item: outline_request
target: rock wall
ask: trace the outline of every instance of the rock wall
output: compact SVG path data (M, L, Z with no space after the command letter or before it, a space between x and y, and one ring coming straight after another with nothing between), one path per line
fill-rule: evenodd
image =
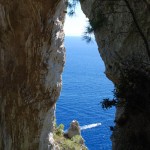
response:
M143 40L140 35L138 30L136 27L131 14L130 11L126 5L125 0L110 1L106 0L82 0L83 1L81 4L83 11L85 14L94 25L98 22L99 23L94 32L99 49L100 54L105 64L106 68L106 73L107 77L114 81L116 83L119 75L118 66L121 60L125 60L130 56L135 55L139 55L144 58L145 61L148 61L148 55ZM149 15L149 8L150 2L146 1L134 0L132 2L128 1L135 14L135 16L142 31L147 39L148 43L150 38L149 33L149 22L150 18Z
M133 1L127 0L81 0L81 6L83 11L88 18L94 30L96 41L98 45L100 54L105 64L106 68L106 72L107 77L111 80L118 86L122 67L123 67L121 63L133 58L137 61L139 59L146 64L150 64L150 29L150 0L131 0ZM150 136L149 132L150 128L150 124L148 115L149 114L145 115L144 111L139 110L138 114L128 114L129 116L128 120L125 126L121 127L116 124L115 130L114 130L112 138L113 144L113 149L116 150L140 150L145 149L145 150L150 148ZM116 120L120 118L124 112L123 107L118 107L116 114ZM148 87L145 91L149 91ZM149 110L146 111L149 112Z
M66 7L65 0L24 0L26 1L18 0L0 0L0 150L35 150L39 149L41 150L48 149L48 133L53 130L54 110L55 103L60 93L62 81L61 76L65 61L65 49L63 44L64 38L63 26Z

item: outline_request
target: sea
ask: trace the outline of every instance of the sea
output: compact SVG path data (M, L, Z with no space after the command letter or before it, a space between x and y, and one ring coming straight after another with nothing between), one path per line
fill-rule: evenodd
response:
M110 108L112 109L106 110L102 109L101 103L104 98L113 98L113 92L114 86L112 82L107 78L104 72L105 68L104 64L99 54L96 42L87 43L80 37L69 37L69 36L65 38L66 56L66 62L64 70L62 77L63 77L63 84L61 93L58 101L56 105L56 112L57 124L64 124L66 130L68 129L72 120L77 120L81 127L81 133L85 141L85 143L89 150L111 150L112 145L111 142L110 137L112 133L110 130L110 126L114 126L115 108Z

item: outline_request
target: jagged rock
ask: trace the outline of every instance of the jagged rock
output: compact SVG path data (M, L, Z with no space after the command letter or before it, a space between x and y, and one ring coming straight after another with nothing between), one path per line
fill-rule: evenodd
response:
M53 131L54 107L60 93L62 82L61 76L65 61L64 35L63 28L65 15L64 10L66 10L66 0L23 0L0 0L0 150L43 150L48 148L48 133Z
M115 83L119 82L120 72L121 62L126 60L134 55L141 58L142 59L146 62L149 60L145 45L143 40L137 29L137 28L134 22L133 23L133 18L131 13L124 0L111 1L105 0L82 0L81 3L82 9L85 14L89 19L95 26L95 28L94 33L100 54L105 64L106 70L105 72L108 78L112 80ZM134 12L135 16L142 31L144 35L148 42L149 43L150 34L149 33L150 23L149 25L150 15L149 6L149 2L140 1L132 0L133 1L127 0L129 3Z
M60 150L60 148L57 144L54 139L53 134L51 131L48 136L49 143L48 146L48 150Z
M81 3L82 10L89 19L93 27L94 31L95 38L97 43L100 54L105 64L106 70L105 72L108 78L113 81L116 85L120 85L120 76L123 72L121 71L125 65L122 63L127 62L136 62L137 66L142 63L147 64L148 69L150 62L150 9L150 1L148 0L101 0L82 0ZM126 114L124 114L124 108L118 107L116 111L116 120L121 119L123 115L128 115L128 119L125 125L121 127L116 125L112 138L112 150L125 150L150 149L150 123L147 118L146 113L149 117L150 107L144 107L147 109L141 110L136 114L132 114L127 110ZM145 89L146 94L144 95L148 95L149 89L148 85ZM140 100L143 102L143 99Z
M80 127L78 121L74 120L71 122L71 123L67 133L67 135L70 139L74 136L77 135L81 135Z

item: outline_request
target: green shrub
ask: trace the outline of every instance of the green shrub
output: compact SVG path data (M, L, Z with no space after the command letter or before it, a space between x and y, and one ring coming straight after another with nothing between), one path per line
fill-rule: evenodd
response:
M149 110L150 104L150 92L149 88L150 82L150 65L146 64L145 64L141 61L136 61L136 63L134 60L131 61L126 62L128 63L124 63L120 71L121 73L119 82L116 86L115 84L114 97L112 100L108 98L104 99L102 103L102 108L103 108L107 109L113 107L111 106L115 106L119 107L120 106L125 108L125 115L131 114L135 115L142 112L142 113L145 112L146 114L150 114L150 108Z
M58 136L63 135L64 131L64 126L65 125L61 124L56 128L55 134L56 132L56 135L60 135Z
M74 143L83 144L84 144L84 142L83 138L79 135L76 135L71 138L71 139Z

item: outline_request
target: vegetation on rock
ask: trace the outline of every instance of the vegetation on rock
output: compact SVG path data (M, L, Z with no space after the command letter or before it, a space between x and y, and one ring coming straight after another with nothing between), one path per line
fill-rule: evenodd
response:
M150 106L150 91L147 89L149 89L150 81L150 65L144 63L140 60L141 61L130 60L132 61L126 61L128 62L121 64L125 66L123 66L120 72L121 72L119 83L116 84L113 93L114 93L114 97L111 101L109 98L104 99L102 103L102 108L106 108L107 109L112 107L113 106L118 106L116 107L122 106L120 107L125 107L126 112L137 112L144 111L148 110L146 108Z
M83 140L82 136L78 135L73 136L71 139L69 138L68 137L64 132L64 126L65 125L61 124L57 127L57 125L54 131L54 136L55 144L59 146L60 150L87 150L87 148L84 144L84 140Z
M116 144L117 144L119 148L117 149L125 150L129 149L138 150L144 150L149 149L150 145L148 135L150 134L146 131L148 127L147 126L150 120L150 92L149 88L150 82L150 64L145 63L141 61L136 61L136 63L133 59L131 62L124 63L124 67L122 67L119 83L115 85L114 96L112 100L108 98L109 99L105 99L102 103L102 107L107 109L113 106L119 107L123 109L123 110L119 117L116 117L115 121L116 125L117 126L113 127L109 128L113 131L119 131L117 132L113 132L112 140L113 138L118 140ZM118 144L120 143L125 143L124 145Z

